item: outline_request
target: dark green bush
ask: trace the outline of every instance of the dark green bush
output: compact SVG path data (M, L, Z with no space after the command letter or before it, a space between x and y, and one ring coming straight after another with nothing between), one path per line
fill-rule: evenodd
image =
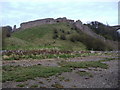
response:
M72 35L70 38L70 41L75 42L75 41L79 42L77 41L84 43L82 44L86 45L87 49L90 50L104 51L105 50L112 50L112 47L111 47L99 39L94 38L82 32L80 32L81 34Z
M67 34L70 34L70 31L68 31Z
M61 35L60 38L62 40L66 40L66 36L65 35Z
M63 31L62 29L62 33L65 33L64 29Z
M57 33L56 35L55 33L53 36L53 39L57 39L58 37Z
M58 33L57 29L54 29L54 32L55 34Z
M115 40L113 41L117 40L117 34L115 28L110 27L112 26L106 25L105 25L102 23L95 21L96 22L91 22L91 24L86 24L87 26L91 28L94 32L102 36L107 39L111 40ZM96 27L97 27L97 28L96 29Z
M76 40L74 38L70 38L70 41L75 42Z

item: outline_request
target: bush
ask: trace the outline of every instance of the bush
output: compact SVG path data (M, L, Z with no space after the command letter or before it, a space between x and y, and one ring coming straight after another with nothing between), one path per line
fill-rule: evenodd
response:
M116 31L115 28L111 28L111 26L105 25L99 22L96 22L96 21L95 22L91 22L91 24L87 24L88 27L90 27L96 33L103 36L105 38L110 40L117 40L117 35L116 35ZM97 28L96 28L97 25ZM91 24L93 24L91 25Z
M76 41L74 37L73 39L71 36L70 41L75 42Z
M60 38L60 39L65 40L66 40L66 39L65 35L61 35Z
M58 37L58 35L56 33L53 37L53 39L57 39Z
M75 34L70 37L70 41L75 42L75 41L79 41L80 38L81 40L80 35L76 34Z
M65 33L64 29L63 31L62 29L62 33Z
M54 29L54 33L58 33L57 29Z
M70 31L68 31L67 34L70 34Z
M80 33L82 34L75 34L70 37L70 41L74 42L77 41L81 42L86 46L88 50L96 50L97 51L98 50L99 51L112 50L112 47L111 47L99 39L94 38L82 32Z

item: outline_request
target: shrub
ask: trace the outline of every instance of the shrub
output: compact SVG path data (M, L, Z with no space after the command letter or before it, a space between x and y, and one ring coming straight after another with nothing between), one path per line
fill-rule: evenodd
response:
M21 87L25 87L25 84L19 84L16 86Z
M75 42L76 40L75 39L71 37L70 40L70 41Z
M54 29L54 33L58 33L57 29Z
M65 35L61 35L60 38L62 40L66 40L66 39Z
M70 34L70 31L68 31L67 34Z
M75 34L70 37L70 41L75 42L75 41L79 41L80 37L80 35L76 34Z
M111 47L102 41L102 40L94 38L80 31L80 33L78 34L71 35L70 40L70 41L74 42L77 41L82 42L85 46L86 44L87 49L90 50L97 50L101 51L108 50L112 50L112 47Z
M63 31L62 29L62 33L65 33L64 29Z
M58 37L58 35L56 33L53 37L53 39L57 39Z

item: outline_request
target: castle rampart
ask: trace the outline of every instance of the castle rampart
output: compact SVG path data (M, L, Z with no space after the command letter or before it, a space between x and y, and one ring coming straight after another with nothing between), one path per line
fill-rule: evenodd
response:
M23 23L20 24L20 28L23 29L29 28L42 25L45 24L52 24L56 23L54 19L52 18L46 18L48 19L44 19L32 21Z
M65 17L61 18L57 18L57 19L50 18L42 19L33 21L25 22L20 24L20 29L23 30L24 29L33 27L42 25L47 24L52 24L60 22L65 22L74 23L74 20L70 20Z

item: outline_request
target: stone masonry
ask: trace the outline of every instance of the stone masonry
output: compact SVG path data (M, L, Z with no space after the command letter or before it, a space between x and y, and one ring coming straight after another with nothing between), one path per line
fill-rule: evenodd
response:
M57 19L50 18L42 19L33 21L25 22L20 24L20 29L23 30L24 29L33 27L42 25L47 24L54 24L60 22L65 22L74 23L74 20L70 20L65 17L61 18L57 18Z

